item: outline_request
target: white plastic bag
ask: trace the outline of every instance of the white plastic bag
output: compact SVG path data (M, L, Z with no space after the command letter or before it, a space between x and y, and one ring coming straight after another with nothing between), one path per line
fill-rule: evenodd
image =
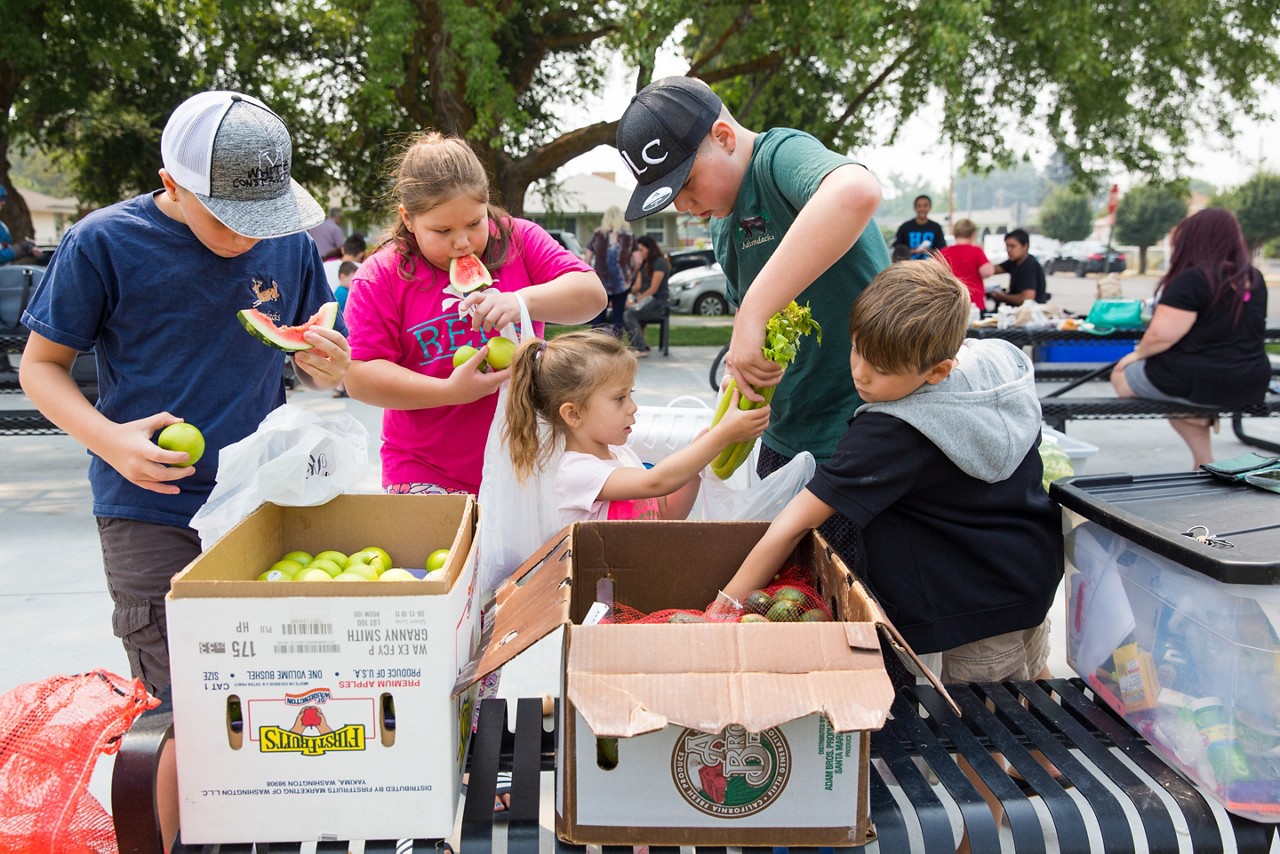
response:
M816 469L816 460L810 452L802 451L787 463L764 478L745 487L736 487L732 480L723 481L706 469L702 472L701 498L702 508L701 518L705 520L730 521L773 520L781 511L811 480Z
M486 601L496 588L535 551L561 528L554 488L554 480L561 452L559 447L546 464L537 469L522 483L516 479L508 446L502 437L509 383L504 383L499 390L495 415L490 427L484 452L481 482L477 499L481 514L477 535L477 573L482 602ZM516 340L518 345L533 338L532 325L525 303L517 291L521 309L521 327L519 333L510 324L503 331L504 336ZM549 425L539 424L541 442L549 441Z
M319 506L352 487L363 478L368 466L368 432L354 416L345 413L322 415L285 403L267 415L254 433L220 450L216 483L209 498L194 516L190 525L198 532L205 550L260 504L268 501L283 506Z

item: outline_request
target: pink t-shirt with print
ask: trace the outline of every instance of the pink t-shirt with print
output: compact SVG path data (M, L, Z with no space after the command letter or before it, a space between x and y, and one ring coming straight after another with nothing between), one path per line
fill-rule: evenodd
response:
M385 360L426 376L447 378L453 369L453 354L462 345L480 346L499 331L486 334L471 328L469 319L459 318L458 304L463 297L450 286L448 273L418 258L408 281L400 275L394 244L386 245L363 263L353 278L345 314L353 361ZM497 393L472 403L413 410L386 410L382 419L382 484L426 483L478 492L485 444L496 407ZM506 265L492 271L497 289L509 292L544 283L570 272L592 272L589 266L563 248L535 223L513 218L513 236ZM543 323L534 322L534 334L542 336Z
M555 488L561 524L566 525L579 521L661 519L657 498L607 501L599 500L600 492L611 473L622 467L643 467L642 461L630 448L623 446L609 446L614 459L606 460L587 454L565 450L556 475Z

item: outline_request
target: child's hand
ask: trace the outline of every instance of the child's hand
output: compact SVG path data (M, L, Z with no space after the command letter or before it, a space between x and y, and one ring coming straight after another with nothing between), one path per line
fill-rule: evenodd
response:
M313 349L295 352L293 356L294 365L311 379L311 385L318 390L325 390L337 387L342 381L350 365L350 347L346 338L337 330L321 328L312 328L305 333L305 340L313 345Z
M463 315L470 314L473 329L487 331L494 328L501 330L509 323L518 323L520 319L519 301L514 293L503 292L491 287L468 295L459 304L459 312Z
M761 435L768 426L771 410L769 406L765 405L755 409L744 411L738 408L741 391L735 387L728 407L720 422L713 429L719 430L721 439L727 444L753 439Z
M509 377L510 369L483 372L479 369L484 365L489 349L486 344L474 354L467 361L453 369L448 381L451 391L450 397L455 404L469 403L493 393Z
M175 495L180 492L179 487L168 482L191 476L195 473L195 467L186 465L187 453L162 449L151 438L163 428L183 420L167 412L162 412L143 419L114 425L101 435L102 441L97 450L103 460L130 482L139 487L156 493Z

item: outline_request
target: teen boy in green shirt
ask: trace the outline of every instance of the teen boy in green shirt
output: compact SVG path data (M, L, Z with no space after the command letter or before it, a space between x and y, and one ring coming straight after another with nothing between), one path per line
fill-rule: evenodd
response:
M689 77L668 77L652 83L634 97L619 123L617 145L638 182L627 211L628 221L654 214L673 202L679 211L710 218L715 253L727 277L729 298L738 308L726 365L747 398L761 399L756 389L777 384L770 426L764 435L758 470L763 477L805 449L822 462L830 457L860 401L848 376L849 342L844 334L825 335L821 345L807 338L786 373L761 354L767 320L793 300L810 305L815 319L834 334L844 326L854 301L873 277L890 262L880 230L869 225L882 197L879 184L865 167L824 147L816 138L797 130L776 128L758 134L741 126L707 85Z

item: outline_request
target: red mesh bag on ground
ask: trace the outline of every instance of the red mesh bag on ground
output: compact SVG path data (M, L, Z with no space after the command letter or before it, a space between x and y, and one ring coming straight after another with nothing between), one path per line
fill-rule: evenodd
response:
M113 819L87 789L98 755L116 753L121 738L139 714L160 702L148 695L140 680L125 678L100 670L87 673L59 676L19 686L0 697L0 850L9 854L70 854L74 852L117 852Z
M601 622L618 624L637 623L744 622L800 622L831 621L833 616L815 586L812 572L793 564L780 572L770 584L746 597L738 608L717 603L705 610L685 609L668 609L647 613L642 612L620 603L615 603L611 615Z

